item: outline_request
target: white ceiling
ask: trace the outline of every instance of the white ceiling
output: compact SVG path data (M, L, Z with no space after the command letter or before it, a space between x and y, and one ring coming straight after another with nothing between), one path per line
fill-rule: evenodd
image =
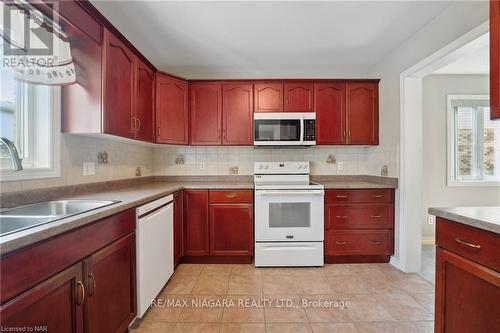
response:
M90 1L159 69L187 78L324 77L332 76L345 77L363 76L393 50L445 9L451 2L400 1L396 2L370 1L366 2L221 2L113 1Z
M465 55L457 60L434 72L433 74L489 74L489 46L487 45Z

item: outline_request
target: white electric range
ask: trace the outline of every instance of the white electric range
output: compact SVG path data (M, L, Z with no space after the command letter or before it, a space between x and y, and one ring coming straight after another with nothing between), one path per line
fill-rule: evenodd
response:
M323 266L324 262L323 244L324 240L324 185L310 182L310 162L254 162L255 201L255 266L260 267L285 266Z

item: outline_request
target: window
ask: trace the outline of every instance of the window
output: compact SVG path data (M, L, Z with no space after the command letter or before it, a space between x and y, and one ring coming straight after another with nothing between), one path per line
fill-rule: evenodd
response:
M465 185L478 186L500 185L500 121L490 121L489 95L448 95L448 186L460 186Z
M0 149L0 159L1 181L55 177L59 176L59 169L60 101L60 88L52 86L28 84L13 79L12 72L3 69L1 78L0 135L12 141L16 146L22 160L23 170L14 172L11 165L10 157L5 149Z

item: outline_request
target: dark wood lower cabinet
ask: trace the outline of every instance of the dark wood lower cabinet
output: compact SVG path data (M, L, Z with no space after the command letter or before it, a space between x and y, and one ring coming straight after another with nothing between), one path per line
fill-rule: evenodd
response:
M500 325L500 273L446 250L437 246L436 257L436 293L435 332L470 332L479 333L498 332Z
M183 195L182 191L177 191L179 192L174 193L174 218L173 222L174 236L174 266L176 266L180 261L183 255L184 250L183 233Z
M184 214L184 240L185 248L183 262L198 263L250 263L253 255L253 190L184 190L183 202Z
M131 209L41 242L15 251L0 258L1 291L0 322L3 331L10 327L26 327L26 331L37 331L54 332L119 333L126 332L130 323L135 316L136 296L135 269L135 211Z
M135 232L117 241L92 255L84 261L86 281L86 294L87 298L85 302L85 332L90 333L108 332L113 333L120 333L126 331L130 322L134 319L136 302L135 297L135 289L136 285L135 280Z
M253 252L253 204L210 204L210 255L217 256L252 256Z
M82 263L77 263L38 285L30 289L1 306L0 309L1 327L2 331L9 329L26 327L32 331L49 332L70 332L79 333L84 331L84 307L83 305L85 289L83 284Z

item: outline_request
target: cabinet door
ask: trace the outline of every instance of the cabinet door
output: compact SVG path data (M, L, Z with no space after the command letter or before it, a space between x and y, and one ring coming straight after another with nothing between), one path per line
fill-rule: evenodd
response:
M305 82L295 82L293 83L285 83L284 86L284 111L289 112L314 112L314 84Z
M172 78L166 75L159 73L156 77L156 110L157 142L173 144L187 145L189 141L188 132L189 120L188 97L188 85L186 82Z
M85 291L82 277L82 264L78 263L68 268L4 304L0 307L1 327L31 327L34 331L57 332L71 332L78 333L83 332L84 324L83 320L84 310Z
M209 254L208 206L208 190L184 190L184 226L185 256L208 256Z
M136 285L135 280L135 232L111 244L87 258L84 262L84 270L86 281L85 325L87 333L98 333L102 332L119 333L125 332L135 316L136 299L135 294Z
M132 115L134 111L134 86L135 64L135 55L120 40L107 30L105 30L104 39L104 52L105 56L104 73L104 132L110 134L125 137L129 137L133 138L135 134L133 130Z
M217 256L253 256L253 204L210 204L210 255Z
M221 85L209 84L190 85L190 143L193 145L217 145L221 144L222 134L222 89Z
M490 78L490 119L500 119L500 1L490 1L490 30L489 34L490 38Z
M132 119L135 130L135 137L140 140L152 142L154 141L154 85L155 75L153 70L141 60L137 59L136 64L136 83L135 106L135 119Z
M253 89L252 85L240 85L232 84L223 86L223 138L222 143L225 145L253 145Z
M259 83L254 85L254 112L279 112L283 111L283 83Z
M497 332L500 325L500 280L500 273L492 270L437 246L436 253L436 285L435 332Z
M319 145L338 145L346 143L346 122L345 118L346 106L346 87L345 83L319 83L315 85L315 99L316 121L316 143Z
M174 208L173 218L174 240L174 265L178 264L183 255L183 198L182 191L177 191L179 192L174 193L174 202L173 200Z
M378 83L347 83L347 99L346 103L347 111L347 144L356 145L378 145L378 131L379 127L378 118Z

